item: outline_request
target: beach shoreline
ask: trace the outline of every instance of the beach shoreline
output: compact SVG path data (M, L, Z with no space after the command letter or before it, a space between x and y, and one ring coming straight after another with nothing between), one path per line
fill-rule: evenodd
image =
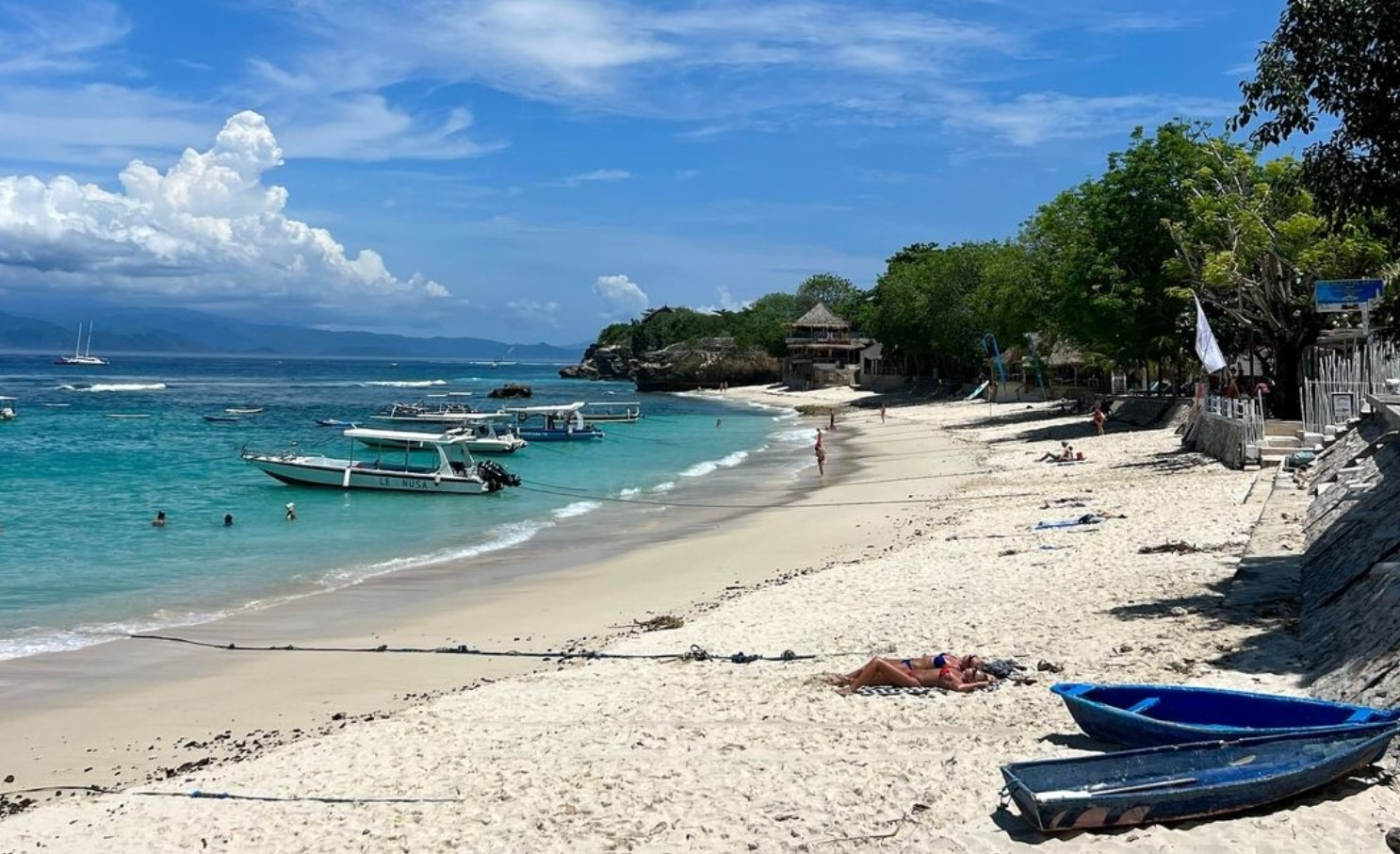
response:
M604 647L621 658L572 660L451 692L235 763L186 769L166 781L89 799L67 798L0 822L0 848L85 852L99 843L106 852L282 850L329 854L345 850L598 851L1010 851L1046 841L998 803L1001 764L1095 750L1047 687L1055 681L1157 682L1303 694L1303 655L1284 615L1231 607L1236 570L1266 516L1281 522L1291 502L1275 502L1276 482L1181 450L1172 431L1110 428L1101 438L1086 419L1041 406L954 403L843 410L827 457L834 470L851 463L847 479L813 490L789 509L738 516L719 531L699 531L538 586L491 608L533 610L557 630L575 610L634 617L679 592L655 566L693 566L712 594L693 599L684 625L672 631L619 633ZM1070 851L1355 850L1390 825L1400 804L1396 790L1353 780L1273 808L1213 821L1066 836L1056 844ZM820 676L850 669L872 654L906 656L942 651L1012 658L1025 668L1018 681L973 694L841 697ZM1086 457L1070 467L1034 462L1063 439ZM718 654L709 660L626 659L693 645ZM844 405L837 395L778 395L817 408ZM796 659L733 663L734 651L779 658L789 649ZM190 799L193 789L219 797Z
M861 432L854 422L845 433L829 438L830 468L824 480L808 469L790 483L753 484L729 503L773 505L771 512L717 507L626 508L639 531L621 544L596 537L582 547L571 538L592 520L543 531L527 544L473 557L374 577L358 584L157 634L239 647L282 645L359 648L392 647L552 650L598 648L634 622L661 614L691 614L740 589L819 563L833 554L856 555L840 525L823 525L824 535L783 538L779 555L763 516L808 501L858 473L840 449ZM0 775L15 774L14 788L49 786L117 786L160 779L193 763L242 759L273 745L339 729L352 720L382 716L442 693L457 691L486 680L557 667L559 661L454 655L223 651L180 644L126 639L77 650L0 662L0 689L7 697L7 712L0 724L0 755L9 757ZM692 571L656 577L648 567L688 565ZM737 559L739 555L770 554L771 561L755 567ZM717 486L698 490L713 498Z

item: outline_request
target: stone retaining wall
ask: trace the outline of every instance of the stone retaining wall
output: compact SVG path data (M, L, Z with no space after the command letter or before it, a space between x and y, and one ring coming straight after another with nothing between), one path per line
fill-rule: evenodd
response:
M1400 515L1400 441L1379 416L1361 423L1320 454L1305 478L1305 485L1315 496L1302 522L1307 544L1301 563L1301 635L1308 657L1313 693L1325 698L1386 706L1400 702Z
M1244 447L1248 429L1243 421L1201 412L1191 424L1183 438L1183 446L1215 458L1227 466L1238 469L1243 468L1245 460Z

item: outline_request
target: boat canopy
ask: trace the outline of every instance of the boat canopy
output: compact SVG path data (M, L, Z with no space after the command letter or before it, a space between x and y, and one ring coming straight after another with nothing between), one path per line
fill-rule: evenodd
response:
M463 444L469 441L471 437L463 435L439 434L392 430L383 430L368 428L351 428L345 430L343 434L346 438L386 442L417 443L436 445L446 445Z
M522 407L513 407L507 408L502 411L525 417L532 415L543 415L566 416L578 411L586 405L583 401L566 404L552 405L542 405Z

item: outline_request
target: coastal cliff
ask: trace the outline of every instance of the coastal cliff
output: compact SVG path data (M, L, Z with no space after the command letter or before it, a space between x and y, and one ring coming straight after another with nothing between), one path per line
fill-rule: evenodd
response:
M731 338L706 338L690 343L679 343L637 356L626 346L591 344L579 365L565 367L558 372L562 378L633 380L639 392L691 390L700 387L716 387L721 383L748 385L777 382L781 377L780 361L758 347L741 347Z

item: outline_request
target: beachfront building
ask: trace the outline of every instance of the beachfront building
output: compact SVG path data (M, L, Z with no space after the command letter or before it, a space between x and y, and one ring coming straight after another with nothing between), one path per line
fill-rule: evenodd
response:
M790 326L790 335L786 338L787 354L783 361L783 380L791 389L809 389L856 385L860 382L861 353L871 342L867 339L853 335L851 324L837 316L824 303L819 303Z

